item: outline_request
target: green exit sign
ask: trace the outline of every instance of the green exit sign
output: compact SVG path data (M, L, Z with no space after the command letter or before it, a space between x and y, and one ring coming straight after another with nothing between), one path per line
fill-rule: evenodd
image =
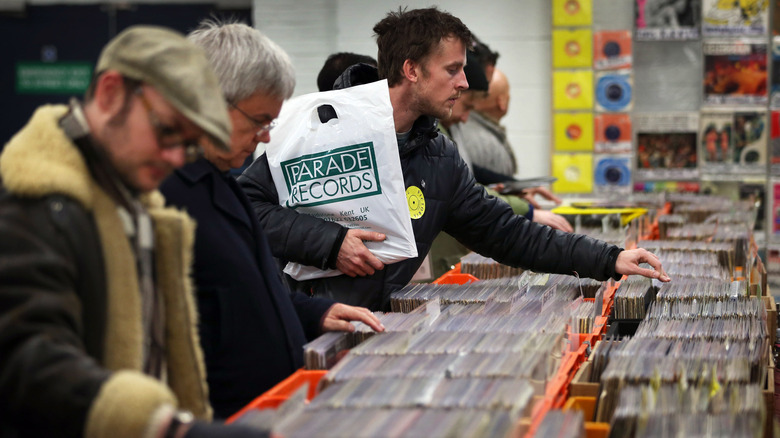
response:
M56 62L52 63L40 62L16 62L16 94L82 94L88 87L92 73L92 64L88 62Z

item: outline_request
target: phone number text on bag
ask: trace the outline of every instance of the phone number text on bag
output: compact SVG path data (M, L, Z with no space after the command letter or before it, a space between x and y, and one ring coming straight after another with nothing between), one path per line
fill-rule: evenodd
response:
M369 142L334 149L320 153L305 155L280 163L289 195L285 205L289 208L319 205L376 195L382 193L380 184L373 143Z

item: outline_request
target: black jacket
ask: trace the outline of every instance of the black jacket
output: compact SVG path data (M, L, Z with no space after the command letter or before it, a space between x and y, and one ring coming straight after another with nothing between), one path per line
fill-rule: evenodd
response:
M226 418L303 366L303 344L319 335L321 318L334 301L311 298L296 292L292 297L271 254L262 230L253 215L248 201L231 176L223 174L207 160L202 159L178 170L162 184L161 189L168 203L185 209L197 222L193 273L197 290L198 308L200 312L199 327L206 363L211 402L217 417Z
M352 278L344 275L296 284L297 288L351 304L375 309L389 309L389 295L407 284L422 262L437 234L445 231L473 250L505 264L543 272L571 274L575 271L582 277L590 277L601 280L616 276L614 268L620 248L585 236L565 233L534 223L514 214L508 205L487 194L474 180L452 142L436 130L437 120L423 115L414 123L409 141L399 149L405 187L415 186L422 191L425 201L423 216L411 220L419 257L392 264L370 276ZM337 224L325 221L281 207L269 169L267 158L264 153L238 179L268 235L274 255L280 259L324 268L333 266L346 229ZM336 83L337 88L357 85L376 77L376 71L365 65L356 65L348 69Z

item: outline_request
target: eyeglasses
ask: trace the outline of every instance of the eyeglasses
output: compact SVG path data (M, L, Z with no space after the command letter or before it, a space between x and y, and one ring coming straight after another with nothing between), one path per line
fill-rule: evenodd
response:
M261 122L248 114L237 106L237 105L231 102L230 101L229 105L240 113L250 121L258 130L254 136L259 137L265 133L270 131L277 126L277 120L265 121Z
M180 147L184 149L186 162L190 163L195 161L203 155L203 149L197 140L188 139L184 138L180 130L162 122L157 114L152 108L151 104L145 96L141 87L138 87L135 92L146 111L151 125L154 131L159 147L164 150L175 149Z

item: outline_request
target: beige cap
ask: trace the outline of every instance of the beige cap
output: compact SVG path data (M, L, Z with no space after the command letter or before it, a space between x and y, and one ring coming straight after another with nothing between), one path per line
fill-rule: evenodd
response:
M172 105L187 118L205 131L220 148L229 150L231 127L226 104L219 82L202 49L189 41L182 35L170 29L152 26L132 26L120 33L107 44L101 54L96 67L96 73L114 69L127 77L141 81L153 87Z

